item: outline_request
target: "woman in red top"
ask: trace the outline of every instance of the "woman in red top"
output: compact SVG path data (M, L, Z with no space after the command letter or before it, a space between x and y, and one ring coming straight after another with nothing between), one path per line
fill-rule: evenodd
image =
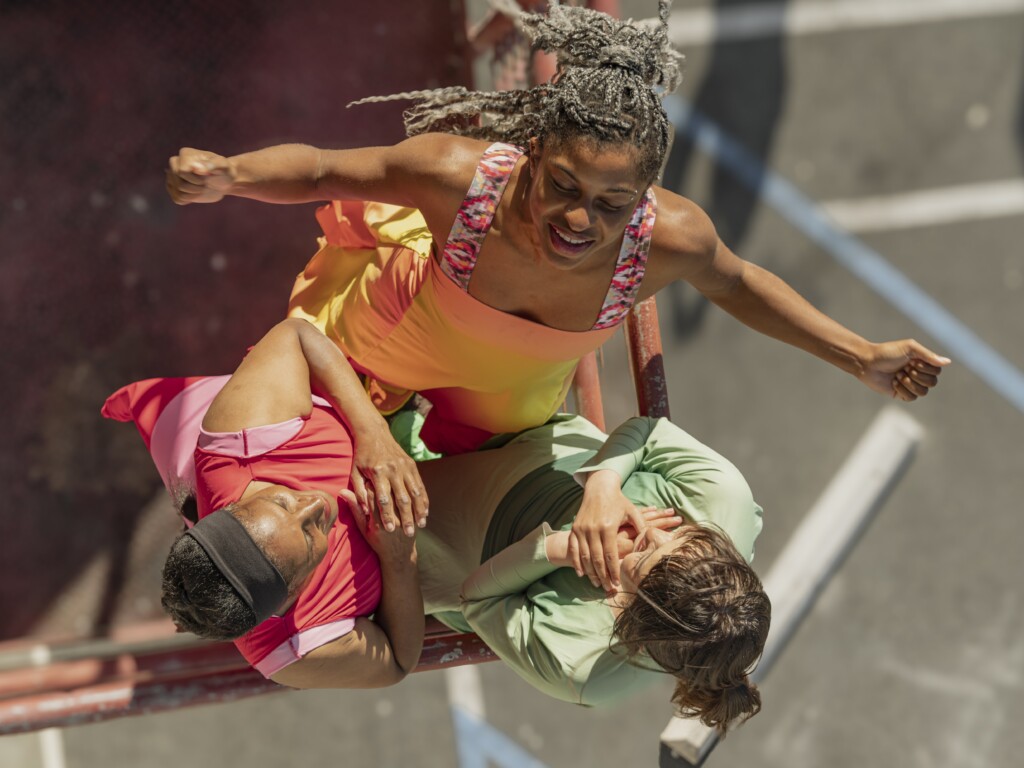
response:
M371 519L372 489L366 506L338 502L343 493L351 500L353 440L390 440L385 422L367 402L361 384L340 351L315 328L302 320L286 320L275 327L253 348L212 403L203 420L195 460L199 522L175 541L164 570L163 604L180 628L210 638L233 639L248 661L277 682L293 687L379 687L400 681L417 663L423 639L423 609L417 574L414 539L385 531ZM307 653L290 641L299 631L316 631L319 646Z

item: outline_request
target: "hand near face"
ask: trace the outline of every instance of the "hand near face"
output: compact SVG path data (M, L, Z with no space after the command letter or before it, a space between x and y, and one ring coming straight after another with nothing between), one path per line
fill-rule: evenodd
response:
M588 577L594 586L610 591L619 587L619 554L618 533L623 524L628 522L637 531L642 531L646 524L640 512L631 501L622 494L618 475L613 472L606 470L593 473L588 477L580 510L576 517L569 537L568 554L578 575Z
M176 204L183 205L194 203L212 203L221 200L235 182L235 168L229 159L214 153L190 148L182 148L177 155L169 159L165 185L169 195Z
M645 524L645 528L654 528L665 531L673 530L683 523L683 519L672 508L645 507L639 510ZM620 527L617 535L618 553L621 558L635 551L636 541L642 532L628 523Z
M371 435L362 433L356 436L353 465L352 484L356 497L362 502L365 510L375 508L382 524L388 532L401 528L407 537L415 537L416 526L425 527L428 514L428 497L415 463L396 442L386 427Z
M911 339L874 345L874 358L867 365L860 379L865 385L877 392L908 402L925 396L938 382L938 377L942 369L952 361L947 358L940 356Z
M353 492L346 489L340 493L351 511L357 527L379 558L382 566L406 562L415 556L415 540L399 533L386 531L380 521L371 511L365 511Z

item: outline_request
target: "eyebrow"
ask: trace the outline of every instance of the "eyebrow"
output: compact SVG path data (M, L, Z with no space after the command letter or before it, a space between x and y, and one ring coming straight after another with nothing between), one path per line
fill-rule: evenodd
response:
M626 194L632 196L638 194L638 191L625 187L613 187L604 191L607 193L617 193ZM574 182L579 183L579 181L572 172L557 162L553 162L550 164L571 178Z

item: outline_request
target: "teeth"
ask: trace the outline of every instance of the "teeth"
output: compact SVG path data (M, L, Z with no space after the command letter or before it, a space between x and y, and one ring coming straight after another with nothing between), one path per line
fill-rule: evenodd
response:
M575 245L579 245L590 241L587 239L577 239L569 236L565 234L561 231L556 229L556 233L558 234L560 238L571 244Z

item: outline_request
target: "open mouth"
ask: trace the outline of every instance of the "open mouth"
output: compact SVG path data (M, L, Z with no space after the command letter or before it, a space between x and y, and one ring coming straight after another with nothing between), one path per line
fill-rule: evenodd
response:
M549 237L552 245L556 251L568 255L574 256L579 254L586 250L595 240L587 238L580 238L567 233L553 225L549 224Z

